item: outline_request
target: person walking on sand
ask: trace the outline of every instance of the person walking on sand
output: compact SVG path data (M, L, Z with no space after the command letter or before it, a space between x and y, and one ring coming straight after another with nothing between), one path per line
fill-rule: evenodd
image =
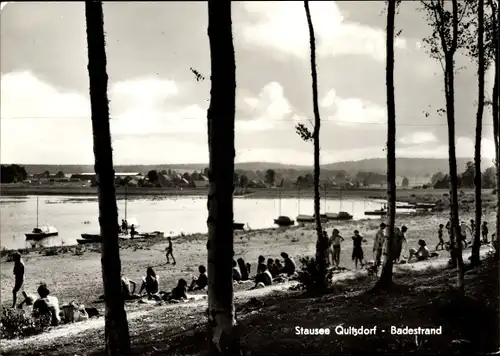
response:
M173 255L173 246L172 241L170 235L168 238L168 244L165 251L166 251L167 264L170 264L170 260L169 258L171 257L173 261L172 265L176 265L176 261L174 256Z
M375 237L374 242L373 248L374 262L375 267L379 267L381 263L382 254L385 242L386 237L385 234L386 224L382 222L380 225Z
M437 251L440 246L442 251L443 250L445 246L445 244L443 238L443 231L444 225L442 224L439 225L438 233L438 237L439 241L437 245L436 246L435 250Z
M23 285L24 281L25 269L24 263L21 258L21 254L19 252L15 252L13 256L14 260L14 264L13 273L15 277L15 281L13 291L12 290L13 296L13 301L12 308L15 308L17 300L17 294L20 290Z
M338 267L339 267L340 262L341 242L345 239L341 236L340 235L339 230L335 228L332 233L332 235L330 241L331 246L333 254L333 262L337 268Z
M355 267L357 270L358 266L358 261L360 264L362 268L364 264L364 256L362 246L362 242L366 242L366 240L360 235L358 230L356 230L355 229L353 237L352 235L353 245L352 259L355 263Z

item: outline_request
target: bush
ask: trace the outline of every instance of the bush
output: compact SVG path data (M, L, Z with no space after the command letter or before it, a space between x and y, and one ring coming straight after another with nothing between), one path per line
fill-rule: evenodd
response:
M33 318L31 315L27 314L25 310L19 309L12 309L2 308L2 312L0 324L0 338L5 339L9 339L26 337L41 333L50 323L50 315L46 315L39 318Z
M43 254L45 256L54 256L59 254L59 249L56 247L52 247L44 249Z
M333 273L331 270L327 270L326 276L324 281L320 280L323 278L320 273L319 265L314 258L310 257L305 257L300 259L301 267L298 273L299 289L306 290L310 292L319 292L322 285L327 286L331 285Z

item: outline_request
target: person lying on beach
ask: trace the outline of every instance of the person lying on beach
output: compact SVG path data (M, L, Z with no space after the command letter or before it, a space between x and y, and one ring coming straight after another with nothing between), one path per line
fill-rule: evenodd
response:
M33 304L33 317L38 318L45 316L49 317L51 326L57 326L60 322L60 312L58 299L56 297L49 295L50 293L45 283L42 283L37 290L39 297Z
M259 288L262 288L266 286L272 285L273 278L272 277L271 273L267 270L267 266L264 264L260 264L258 267L257 274L255 278L255 286L251 288L251 290Z
M173 288L171 292L167 293L163 292L160 292L161 298L163 301L178 303L184 300L188 299L187 294L187 283L184 279L180 278L178 282L177 286Z
M79 305L73 300L71 303L61 306L63 319L65 323L71 323L83 321L89 319L89 316L86 310L84 305Z
M232 268L232 273L233 281L240 282L242 278L241 274L240 269L238 266L236 261L234 260L233 260L232 264L233 270Z
M418 240L419 248L418 250L411 248L409 251L409 255L408 262L414 257L419 261L425 260L431 257L430 255L430 251L428 249L424 240Z
M142 292L145 291L149 299L153 298L154 299L160 299L158 294L159 290L159 279L152 267L148 267L146 272L146 276L144 277L143 278L141 287L138 295L142 295Z
M288 254L282 251L281 256L284 260L284 266L281 272L282 273L289 275L287 276L291 276L295 273L296 267L295 263L292 258L290 258Z
M21 255L20 253L16 251L13 255L14 263L13 273L15 278L15 281L14 286L12 291L13 297L13 301L12 308L15 308L17 300L17 294L23 285L24 282L25 268L24 264L22 260Z
M174 256L173 255L173 246L170 235L168 238L168 244L165 251L166 251L167 264L170 264L170 260L169 257L171 257L173 261L172 265L176 265L176 261Z
M206 270L205 266L201 265L198 268L199 274L198 278L194 278L188 290L191 291L197 290L201 290L208 286L208 277L206 273Z
M238 257L237 262L241 275L241 280L244 281L248 280L249 278L249 272L246 265L244 260L242 259L244 258L239 258Z

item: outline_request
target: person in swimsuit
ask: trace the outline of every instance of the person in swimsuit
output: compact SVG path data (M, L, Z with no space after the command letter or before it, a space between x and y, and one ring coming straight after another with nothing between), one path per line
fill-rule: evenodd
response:
M13 297L13 301L12 308L15 308L17 300L17 294L20 290L23 285L24 281L25 267L23 262L21 258L21 254L19 252L15 252L13 256L14 260L14 264L13 273L15 277L15 281L13 291L12 289Z

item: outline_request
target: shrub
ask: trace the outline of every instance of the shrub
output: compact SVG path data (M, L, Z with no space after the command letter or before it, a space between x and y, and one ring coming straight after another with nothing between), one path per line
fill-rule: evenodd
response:
M333 272L331 270L327 270L326 276L322 277L320 273L319 265L314 258L310 257L305 257L300 259L301 267L298 273L299 289L306 290L310 292L319 292L321 285L329 286L332 281ZM322 278L325 278L325 281L321 281Z
M50 315L46 315L38 318L34 318L21 309L14 309L2 308L0 327L0 338L5 339L9 339L26 337L41 333L50 323Z

